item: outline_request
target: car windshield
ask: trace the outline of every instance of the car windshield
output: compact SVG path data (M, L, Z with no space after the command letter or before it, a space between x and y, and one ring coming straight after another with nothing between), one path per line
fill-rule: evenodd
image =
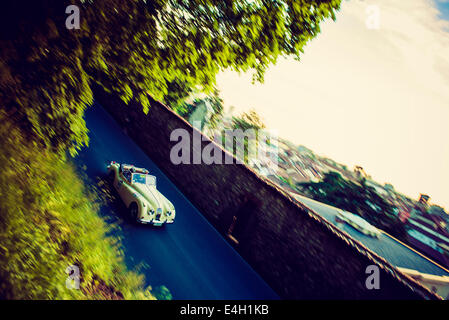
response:
M156 185L156 179L155 177L151 175L138 173L134 173L132 176L132 182L135 183L150 185Z

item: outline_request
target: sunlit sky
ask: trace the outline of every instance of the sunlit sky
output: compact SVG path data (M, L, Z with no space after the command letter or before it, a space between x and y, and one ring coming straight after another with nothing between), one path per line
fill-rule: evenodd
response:
M253 108L261 115L268 128L278 130L279 136L310 148L317 153L349 166L360 165L377 181L392 183L398 191L417 199L420 192L431 195L431 202L449 209L449 0L398 0L344 1L335 22L331 20L323 24L321 34L307 45L300 61L282 59L267 71L264 84L251 84L251 74L239 74L230 71L220 74L217 81L226 106L235 106L236 112L246 111ZM379 29L368 28L366 23L368 18L367 5L378 5L380 14Z

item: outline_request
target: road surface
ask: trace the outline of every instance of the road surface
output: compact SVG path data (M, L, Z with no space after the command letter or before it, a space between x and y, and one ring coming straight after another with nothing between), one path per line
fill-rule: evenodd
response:
M444 275L449 276L449 272L440 267L433 262L392 238L383 232L378 239L367 236L345 223L337 223L335 217L339 209L299 195L292 194L295 198L320 215L335 226L344 231L386 260L396 267L400 267L417 270L422 273L444 276Z
M146 275L146 284L155 287L163 285L169 289L174 299L280 299L277 295L263 280L220 235L139 147L123 132L112 118L99 104L96 103L86 111L85 118L89 132L89 147L83 149L74 160L76 166L89 184L97 184L98 180L105 177L107 164L112 160L131 164L149 169L150 173L157 177L157 187L176 207L176 218L174 224L161 228L133 224L127 217L125 210L115 203L103 205L100 211L106 219L120 227L115 233L123 238L125 261L129 268L141 265L147 266L140 271Z

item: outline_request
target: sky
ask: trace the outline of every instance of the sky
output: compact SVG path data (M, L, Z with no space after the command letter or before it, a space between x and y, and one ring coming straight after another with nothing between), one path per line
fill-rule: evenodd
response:
M230 71L221 72L216 80L226 107L233 105L238 113L253 108L261 115L268 128L276 130L280 136L351 167L360 164L375 181L392 183L397 191L417 199L422 192L431 196L430 202L449 209L449 0L343 0L336 22L329 20L322 24L321 33L307 45L300 61L281 59L266 72L264 83L251 84L251 74L240 74ZM379 14L375 20L376 7Z

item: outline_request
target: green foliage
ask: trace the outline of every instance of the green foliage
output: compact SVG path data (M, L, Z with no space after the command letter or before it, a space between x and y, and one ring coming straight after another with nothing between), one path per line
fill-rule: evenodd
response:
M250 131L254 131L254 137L245 139L243 143L245 145L243 146L244 152L243 157L237 154L237 142L235 137L233 143L233 148L232 153L238 158L242 158L244 159L239 159L248 165L250 158L250 143L256 151L258 147L259 130L265 128L265 124L263 122L261 118L253 108L248 113L244 112L239 116L234 116L232 119L233 130L241 130L244 132L248 130Z
M325 174L324 178L320 182L300 183L297 184L298 188L316 200L359 215L366 219L370 223L402 239L405 239L405 229L403 225L393 213L393 207L385 201L382 197L378 195L374 188L367 185L363 179L360 185L345 179L337 172L330 172Z
M320 32L320 22L327 18L334 19L341 0L256 0L252 1L222 0L137 0L67 1L38 0L24 4L20 1L9 1L1 8L0 17L0 106L38 142L63 152L68 148L73 152L87 143L86 127L82 117L85 109L92 101L92 85L97 84L118 94L125 102L135 98L141 102L147 112L150 108L146 94L176 106L196 88L209 92L213 89L216 75L220 70L231 68L238 71L254 70L256 80L262 80L266 68L281 56L293 55L298 58L307 42ZM68 30L65 25L65 7L70 4L76 4L80 9L81 30Z
M222 118L224 109L223 102L219 95L219 92L216 88L213 92L213 94L207 97L206 100L212 106L213 112L210 118L209 123L210 128L214 129L217 128Z
M287 179L281 176L278 176L278 179L285 184L294 189L296 189L296 185L293 182L292 178L290 177L287 178Z
M285 0L281 1L263 0L246 1L226 0L104 0L100 1L64 0L37 0L31 2L7 1L0 12L0 106L2 121L0 147L0 210L0 298L92 298L116 295L116 289L126 298L153 297L141 288L142 279L137 274L126 272L121 256L116 256L120 246L115 239L105 236L108 230L105 224L95 213L95 208L73 170L61 157L68 151L72 154L88 143L87 129L83 117L84 111L93 101L92 88L97 85L120 96L126 103L134 99L142 103L145 112L152 111L147 94L176 107L195 90L213 92L216 74L227 67L239 71L254 70L256 80L262 80L266 68L280 56L293 55L299 58L305 44L320 32L319 23L329 17L334 19L341 0ZM70 264L80 264L83 278L83 290L66 290L64 269ZM66 6L75 4L80 8L81 30L66 29Z
M195 110L197 106L195 102L193 103L183 103L178 106L175 110L177 113L185 119L188 120L191 115Z
M203 103L208 104L212 107L213 110L209 120L208 126L212 129L217 128L222 118L224 109L222 97L221 99L218 89L215 88L211 94L203 98L195 98L193 103L183 103L179 104L176 108L174 108L177 113L187 120L188 120L191 115L195 110L199 104Z
M118 239L105 235L111 230L98 215L94 199L86 193L82 183L75 173L74 168L58 156L41 148L37 143L26 141L19 130L0 112L0 145L0 210L0 299L72 299L153 298L150 292L143 289L143 276L126 270ZM65 283L67 276L64 270L70 265L79 265L82 279L80 290L68 290Z
M240 129L244 131L250 129L258 130L261 129L265 128L265 124L263 122L261 118L253 108L252 110L251 110L247 113L245 112L241 114L241 115L237 117L233 117L233 123L234 129Z
M160 286L153 288L152 292L155 297L159 300L172 300L172 296L168 288L162 285L163 286Z

